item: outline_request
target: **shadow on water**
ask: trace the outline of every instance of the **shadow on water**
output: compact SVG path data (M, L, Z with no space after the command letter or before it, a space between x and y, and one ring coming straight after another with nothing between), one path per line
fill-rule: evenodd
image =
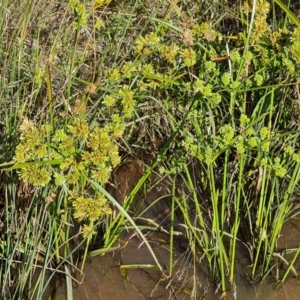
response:
M172 269L170 267L170 246L169 242L170 236L168 232L170 224L168 209L170 209L168 186L169 181L163 180L155 183L147 191L144 196L141 194L137 197L143 197L143 203L135 213L140 216L135 221L145 224L145 220L151 220L162 225L165 230L144 232L166 275L172 271L172 276L166 276L157 268L149 251L135 232L129 230L121 235L116 246L120 247L120 249L102 256L97 256L87 262L84 270L85 276L82 285L75 286L73 300L111 300L168 299L236 299L251 300L255 299L274 300L300 300L300 286L298 278L290 277L285 283L278 287L275 280L276 276L280 276L287 266L283 266L281 259L274 267L271 273L264 281L251 283L247 275L250 271L249 254L244 246L238 247L237 262L236 261L237 271L232 290L223 295L219 292L218 287L214 285L209 275L209 271L204 259L201 259L201 253L195 258L189 249L187 242L180 237L174 240ZM131 165L120 169L118 176L115 180L118 187L117 191L112 191L113 195L121 204L128 191L124 186L125 181L127 187L133 186L142 170L136 171L141 166L135 162ZM277 249L290 249L299 247L300 227L300 221L292 220L285 224L278 242ZM66 288L63 281L55 294L55 300L66 299ZM175 221L175 227L180 228L180 216L176 216ZM300 270L299 260L295 265L296 270ZM158 199L157 204L150 206Z

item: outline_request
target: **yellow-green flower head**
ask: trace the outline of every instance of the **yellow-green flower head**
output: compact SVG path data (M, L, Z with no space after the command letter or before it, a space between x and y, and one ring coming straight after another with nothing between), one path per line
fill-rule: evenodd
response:
M191 48L187 48L180 52L181 57L183 60L184 64L186 67L190 67L194 65L195 65L196 61L196 52Z
M74 138L78 139L82 141L86 140L88 136L89 132L89 129L87 121L85 119L75 118L74 119L71 125L68 125L68 130Z

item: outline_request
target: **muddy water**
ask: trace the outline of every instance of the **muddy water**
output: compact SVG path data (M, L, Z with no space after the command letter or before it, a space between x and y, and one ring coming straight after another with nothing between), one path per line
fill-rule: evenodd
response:
M77 288L75 291L74 299L105 299L109 300L120 299L191 299L192 287L195 285L193 281L201 279L194 277L194 267L189 261L188 253L182 253L176 250L174 254L173 273L172 280L163 276L162 272L157 269L151 269L143 267L143 265L154 265L153 259L149 253L148 249L142 244L138 237L132 235L128 233L121 238L127 241L131 240L124 249L120 251L116 251L112 254L94 258L93 261L87 263L85 270L85 283ZM165 275L170 271L169 264L169 258L170 254L168 244L161 240L161 237L155 236L150 243L152 248L163 268ZM195 299L200 299L208 283L205 285L206 276L204 276L198 285L199 289L194 291ZM128 265L137 264L141 267L127 270L127 274L121 274L120 265ZM62 297L56 299L64 299L64 293L62 293Z
M223 296L218 292L218 288L211 282L207 268L200 255L195 262L185 240L180 235L176 238L173 250L173 260L170 266L170 253L169 238L170 220L169 216L170 206L170 183L167 179L157 180L152 178L148 189L140 192L136 199L143 199L141 206L133 208L137 223L159 224L160 231L144 232L164 272L156 268L148 268L155 265L154 261L147 248L136 234L130 231L123 233L117 243L120 249L102 256L95 257L86 263L84 272L85 276L83 284L74 288L73 300L92 300L103 299L107 300L172 299L219 299ZM240 299L251 300L255 299L280 300L288 299L293 300L300 300L300 285L297 278L290 277L280 288L276 287L274 278L270 275L265 281L258 283L250 283L247 276L250 269L246 251L241 247L236 262L238 269L236 276L236 286L222 298L227 299ZM120 168L115 175L114 182L116 188L110 191L120 203L124 202L130 188L134 186L143 171L142 164L137 161L133 162ZM300 234L300 222L295 220L286 223L278 242L278 249L296 248L299 244ZM66 292L64 282L57 291L55 300L66 299ZM175 215L175 228L180 229L181 220L179 215ZM136 265L125 272L121 266ZM279 273L286 268L279 263L278 267ZM300 269L300 265L298 261L295 267L298 272ZM271 275L276 276L276 267Z
M104 256L99 256L94 258L86 263L85 271L85 278L82 284L74 289L74 300L95 300L99 299L108 300L136 300L145 299L149 300L160 299L164 300L169 299L206 299L210 300L219 299L222 295L217 292L217 288L210 280L207 269L201 261L194 262L192 257L189 251L182 251L175 249L173 256L174 261L173 266L173 276L169 279L164 277L158 269L145 269L142 265L155 264L148 250L134 233L128 232L120 237L120 246L126 244L126 247ZM281 287L277 288L274 279L270 276L263 282L257 284L249 283L245 274L241 272L237 277L237 283L236 290L227 293L226 299L261 300L296 300L300 299L300 285L297 278L290 278ZM149 234L147 237L162 267L166 275L170 270L169 258L170 254L168 243L164 234ZM287 239L287 233L283 239L282 244L291 245L295 242L293 240L295 236L300 237L300 226L290 223L285 226L284 231L291 233L289 239ZM120 265L139 264L140 268L129 269L126 275L121 273ZM66 299L66 290L62 284L56 295L56 300L61 300ZM237 264L243 264L242 260L238 260ZM196 286L196 291L192 288ZM297 268L299 271L299 264Z

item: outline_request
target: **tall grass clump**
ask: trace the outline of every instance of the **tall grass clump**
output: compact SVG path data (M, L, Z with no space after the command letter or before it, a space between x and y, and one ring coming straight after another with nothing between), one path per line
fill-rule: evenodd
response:
M182 228L197 265L205 260L212 279L225 293L235 281L237 250L241 246L246 249L251 267L246 270L250 280L265 278L275 268L274 257L280 257L285 264L287 260L278 253L277 242L284 222L300 213L295 199L299 178L299 103L300 25L291 7L278 0L271 4L266 0L243 1L230 7L225 2L197 1L83 1L74 0L55 3L21 1L20 5L3 0L0 21L1 30L0 55L2 67L0 72L1 130L1 228L0 244L1 292L7 298L26 297L37 300L54 288L57 273L73 279L76 272L82 273L84 265L78 271L77 263L91 255L102 254L110 250L120 234L129 224L142 234L128 214L138 191L155 171L165 176L181 177L184 185L179 198L173 185L172 218L176 207L183 217ZM124 203L118 203L105 189L113 171L127 155L151 158L151 163ZM300 248L277 281L283 281L290 271L297 272L293 267ZM73 287L67 279L69 291ZM171 228L171 246L174 241Z
M209 22L205 20L194 20L192 11L196 13L199 8L196 2L188 17L183 8L173 3L166 14L167 18L162 21L155 19L157 23L155 30L140 36L136 41L135 50L142 64L143 80L138 82L145 91L144 99L148 98L162 108L168 119L169 128L177 135L170 152L175 152L173 162L169 167L160 168L163 173L171 174L184 173L194 204L195 218L189 213L188 199L176 203L183 212L191 249L200 249L207 260L213 279L221 285L221 290L226 291L235 279L237 248L242 243L247 249L252 267L247 272L251 281L258 276L263 279L274 267L274 257L277 251L276 244L283 225L293 208L293 199L298 181L298 124L292 120L298 116L297 96L299 63L297 45L299 27L290 9L283 9L288 14L284 27L280 22L270 23L278 12L278 7L271 7L267 1L256 1L252 3L245 1L240 10L234 34L224 34L222 24L229 24L224 15L222 22ZM197 174L192 174L189 166L182 162L191 157L196 165ZM171 159L163 151L159 154L160 160ZM185 123L178 121L186 115ZM207 4L208 10L217 9ZM176 20L168 18L173 14ZM163 94L164 102L160 100Z
M182 77L181 82L185 84L185 98L176 100L178 109L184 111L184 101L194 99L196 104L190 112L188 120L181 130L183 137L176 142L182 156L196 158L197 174L192 174L187 164L180 164L175 154L175 166L166 172L180 172L184 174L194 202L196 213L195 219L191 219L186 202L178 201L178 205L184 213L187 232L192 248L199 247L203 252L215 281L221 284L221 291L226 291L229 283L235 282L237 243L243 243L248 250L252 266L249 275L251 281L258 276L263 279L274 267L274 258L277 250L276 245L283 225L295 206L293 200L299 180L299 150L298 143L299 127L295 119L298 115L298 91L299 77L298 36L299 30L298 23L290 10L286 7L287 20L284 26L279 22L271 25L270 21L276 17L270 15L271 7L267 1L245 1L240 12L240 22L234 35L228 36L220 33L220 25L206 22L191 24L189 29L185 29L185 34L189 33L189 48L184 50L179 50L180 55L189 54L182 62L182 67L188 67L185 73L189 76L186 83Z
M8 19L15 24L12 28L2 21L2 39L1 52L3 67L1 71L1 123L4 128L1 158L3 172L2 195L1 273L1 293L7 300L25 297L36 299L47 296L58 282L56 275L63 275L73 280L76 272L82 275L85 260L91 244L99 246L99 238L95 243L96 233L101 231L112 212L112 207L104 194L91 184L90 179L99 186L105 186L113 170L120 162L120 158L118 141L123 136L127 123L130 119L135 106L134 91L128 83L120 82L120 74L111 67L103 67L103 73L96 75L102 68L102 57L94 59L94 65L87 65L96 50L107 37L98 35L104 23L101 14L102 3L72 1L50 6L46 3L27 3L25 0L19 8L12 3L4 3L3 20ZM100 98L95 96L98 89L103 91ZM77 267L78 262L83 260L81 271ZM104 82L96 81L105 74ZM67 279L69 291L73 287ZM51 19L53 28L47 27ZM38 25L34 25L34 19L38 20ZM52 10L53 14L44 13Z

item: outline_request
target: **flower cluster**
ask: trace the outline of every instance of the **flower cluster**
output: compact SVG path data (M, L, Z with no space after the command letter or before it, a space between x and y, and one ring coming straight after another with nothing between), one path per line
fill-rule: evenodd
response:
M53 132L50 125L38 125L28 119L24 119L20 127L20 142L17 146L13 160L19 169L18 173L25 183L38 187L43 187L49 184L66 188L72 196L70 198L74 212L74 217L80 221L88 220L92 222L112 212L106 200L102 195L91 196L83 195L88 188L88 184L86 178L90 177L101 185L104 185L108 180L111 174L112 169L116 167L120 162L120 157L118 152L117 139L121 137L125 127L121 118L114 115L111 122L102 127L97 127L90 129L86 120L77 116L72 117L70 124ZM120 92L127 117L132 110L133 95L128 88L124 87Z
M287 145L282 152L282 157L278 156L274 158L270 157L270 154L276 145L276 138L272 133L268 127L264 126L257 128L251 124L250 118L244 114L241 114L240 119L240 128L235 128L230 124L225 124L219 128L214 137L213 143L208 137L203 134L204 130L198 129L196 134L193 138L189 133L182 144L185 149L191 156L196 157L200 161L208 165L215 163L221 153L227 150L235 154L245 154L253 159L255 169L257 165L264 166L268 166L276 177L284 177L287 172L288 166L293 162L300 162L300 155L297 153L292 145ZM198 114L195 118L199 119Z
M95 221L108 214L111 214L111 209L107 202L106 198L101 195L100 195L96 197L91 197L88 195L82 196L84 195L76 195L76 197L73 196L78 193L74 192L76 193L72 193L72 197L70 197L74 211L74 217L79 221L84 221L86 220Z

